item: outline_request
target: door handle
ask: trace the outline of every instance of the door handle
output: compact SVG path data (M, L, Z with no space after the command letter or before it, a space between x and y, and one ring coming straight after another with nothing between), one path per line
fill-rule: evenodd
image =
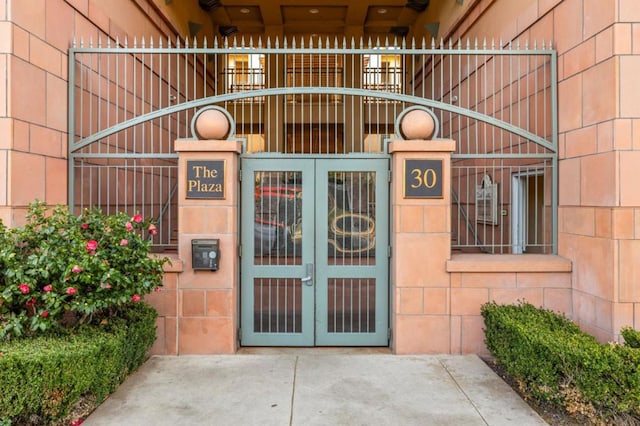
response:
M301 282L307 285L308 286L312 286L313 284L313 274L314 266L312 263L308 263L305 265L306 271L306 276L302 278L301 277Z

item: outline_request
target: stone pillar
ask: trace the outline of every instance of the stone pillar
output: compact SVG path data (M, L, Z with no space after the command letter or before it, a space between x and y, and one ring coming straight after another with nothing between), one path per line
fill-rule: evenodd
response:
M175 144L175 151L179 154L178 173L179 256L185 265L178 281L178 354L228 354L236 352L238 320L237 315L239 280L238 255L238 172L241 143L229 140L177 140ZM218 271L196 270L192 267L192 240L219 239L220 254ZM205 174L203 168L200 177L211 178L214 173L224 187L222 194L216 192L220 187L208 187L214 179L190 185L192 193L188 194L188 180L188 169L193 170L194 164L212 165ZM216 167L218 172L211 172Z
M446 261L451 258L451 242L450 157L455 148L455 142L450 140L405 140L390 142L388 151L392 156L392 171L393 181L391 193L392 213L392 246L391 279L392 293L392 350L398 354L427 353L451 353L450 302L451 298L450 275L446 270ZM416 194L404 193L409 186L420 192L423 186L436 188L441 182L440 195ZM441 162L441 173L428 171L431 165ZM426 162L407 163L407 160L430 160Z

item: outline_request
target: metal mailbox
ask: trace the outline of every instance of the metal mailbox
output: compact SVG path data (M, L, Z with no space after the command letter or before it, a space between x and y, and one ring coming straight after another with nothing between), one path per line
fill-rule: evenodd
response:
M220 254L219 247L219 239L194 239L192 242L192 270L204 270L217 271L219 267Z

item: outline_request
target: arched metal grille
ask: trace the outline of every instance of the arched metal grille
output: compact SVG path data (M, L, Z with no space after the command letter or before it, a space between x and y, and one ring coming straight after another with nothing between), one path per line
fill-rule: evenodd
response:
M455 139L458 147L452 161L453 249L496 252L555 252L556 242L557 181L556 56L550 45L519 46L465 42L432 44L391 41L320 40L313 38L285 40L214 40L213 45L198 46L188 41L152 41L80 43L69 50L69 201L76 210L97 205L107 212L126 211L156 218L160 232L154 244L159 248L174 248L177 225L175 139L191 138L190 121L197 109L214 103L227 109L236 121L236 136L246 141L246 155L277 152L286 155L370 153L384 155L384 144L394 136L394 120L408 106L421 105L430 108L440 120L440 137Z

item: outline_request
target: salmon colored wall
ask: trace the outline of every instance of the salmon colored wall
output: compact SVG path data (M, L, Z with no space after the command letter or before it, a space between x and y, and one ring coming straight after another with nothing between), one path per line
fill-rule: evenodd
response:
M174 34L172 27L162 19L149 0L128 1L116 0L0 0L0 81L9 83L0 85L0 204L0 218L5 224L14 226L22 223L27 205L36 198L54 204L67 202L67 84L68 75L67 52L74 38L88 40L107 35L112 37L141 36L167 37Z
M640 107L636 97L640 90L640 3L636 0L531 0L515 2L508 0L480 0L464 21L441 31L454 37L491 38L517 42L552 41L558 54L559 99L559 254L573 261L572 283L572 303L568 311L583 328L603 341L619 339L619 328L629 325L640 329L640 193L636 185L640 180Z

